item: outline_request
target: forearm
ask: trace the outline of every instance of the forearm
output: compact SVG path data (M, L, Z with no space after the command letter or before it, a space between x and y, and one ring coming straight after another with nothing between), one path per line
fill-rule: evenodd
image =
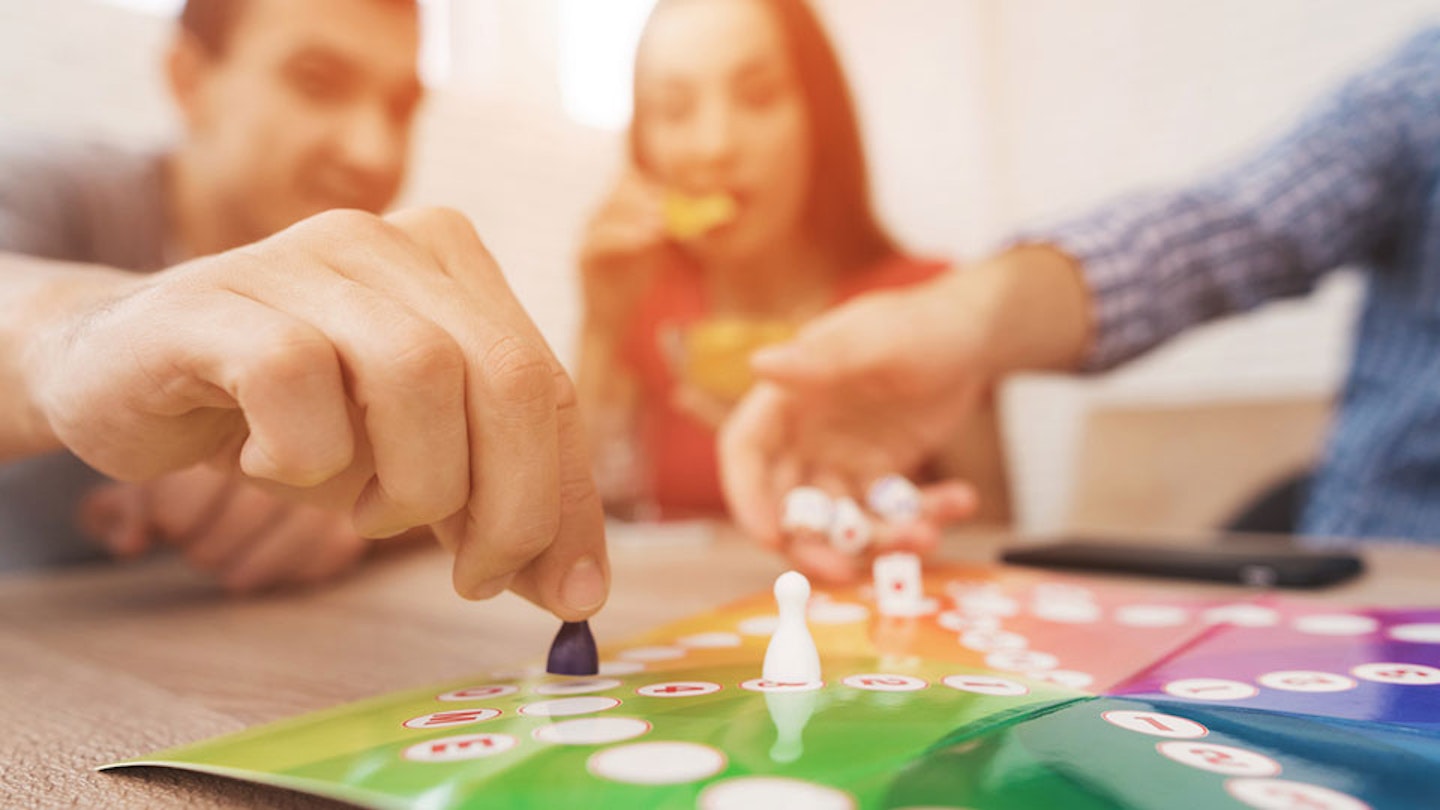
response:
M1066 253L1046 246L1027 245L1013 248L971 268L954 272L946 284L952 285L951 295L928 296L939 304L950 306L957 300L977 303L965 310L976 315L974 322L961 324L961 328L977 332L973 345L984 347L983 355L973 361L994 380L1020 371L1072 371L1079 367L1093 340L1093 302L1079 263Z
M1123 199L1051 229L1022 234L1017 242L1052 245L1077 258L1094 303L1094 340L1083 366L1095 370L1113 367L1202 321L1254 308L1270 300L1308 293L1325 273L1345 265L1382 266L1398 232L1412 226L1413 209L1439 141L1432 125L1435 99L1440 99L1440 60L1433 57L1440 38L1433 31L1410 44L1389 61L1351 81L1317 105L1289 133L1224 173L1185 189Z
M45 360L36 355L41 339L52 329L116 296L138 279L131 273L96 266L61 263L12 253L0 253L0 460L47 452L60 447L32 387L32 371Z

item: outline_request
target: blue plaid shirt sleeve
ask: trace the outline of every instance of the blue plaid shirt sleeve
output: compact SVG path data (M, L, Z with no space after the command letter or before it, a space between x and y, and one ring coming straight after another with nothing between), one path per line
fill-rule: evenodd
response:
M1086 371L1105 370L1144 352L1198 322L1255 307L1269 300L1309 292L1326 271L1376 255L1402 218L1395 194L1414 164L1414 132L1421 117L1440 115L1434 104L1440 84L1434 53L1440 48L1440 30L1431 30L1411 41L1383 64L1351 80L1310 112L1296 128L1269 147L1211 181L1180 191L1131 197L1055 227L1021 234L1017 242L1051 244L1079 260L1093 300L1094 340L1084 364Z

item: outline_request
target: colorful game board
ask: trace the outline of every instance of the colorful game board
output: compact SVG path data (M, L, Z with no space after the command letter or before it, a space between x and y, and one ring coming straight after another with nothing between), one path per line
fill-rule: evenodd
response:
M1440 640L1440 611L1356 611L1268 598L1222 603L1023 571L950 566L926 571L924 586L932 611L913 618L877 617L868 587L816 591L806 611L824 668L824 686L804 691L760 679L760 663L776 620L774 598L767 592L606 649L598 677L550 677L538 666L394 694L109 766L160 765L202 771L286 787L376 808L552 807L853 808L1259 808L1263 810L1352 810L1440 806L1440 688Z

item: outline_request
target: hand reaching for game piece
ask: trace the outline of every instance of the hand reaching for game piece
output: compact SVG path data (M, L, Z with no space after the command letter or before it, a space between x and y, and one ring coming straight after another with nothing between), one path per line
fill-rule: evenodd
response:
M62 445L110 477L135 482L204 462L285 488L298 500L347 511L360 535L381 538L426 524L455 556L454 588L468 598L487 598L509 588L568 620L585 619L601 606L609 589L603 520L572 385L466 218L456 212L433 208L378 217L348 210L321 214L261 242L144 277L61 265L28 275L37 292L13 308L26 314L11 340L0 342L0 390L9 391L0 450L39 453Z
M790 543L780 528L779 506L784 493L804 483L860 500L870 485L887 474L912 472L957 435L978 405L1005 374L1015 370L1073 367L1087 346L1088 298L1073 260L1046 247L1016 249L994 259L906 290L867 295L810 322L793 341L756 353L752 365L761 382L742 401L721 431L720 450L722 480L732 515L743 530L771 546L784 547L799 568L826 579L856 580L864 569L824 543ZM922 489L920 519L901 532L906 541L920 547L938 540L939 527L974 514L975 492L959 481L946 481Z
M117 557L134 557L158 542L176 548L192 566L215 576L229 591L248 592L281 585L315 583L339 576L359 561L369 544L356 533L346 515L319 507L291 502L229 473L202 465L142 483L104 484L89 495L81 508L82 525Z

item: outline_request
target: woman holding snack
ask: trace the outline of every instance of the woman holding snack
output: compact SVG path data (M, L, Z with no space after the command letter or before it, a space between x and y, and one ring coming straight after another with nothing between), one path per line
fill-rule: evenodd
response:
M865 161L854 107L836 54L814 13L802 0L659 0L640 41L635 68L635 109L625 173L590 223L580 255L586 306L577 386L592 434L600 488L613 512L675 517L724 514L717 468L714 430L750 384L749 355L757 348L789 338L802 323L836 304L864 293L923 282L947 270L947 264L908 257L888 236L871 209ZM946 460L946 474L976 481L991 518L1006 512L996 426L992 418L956 442L958 458Z

